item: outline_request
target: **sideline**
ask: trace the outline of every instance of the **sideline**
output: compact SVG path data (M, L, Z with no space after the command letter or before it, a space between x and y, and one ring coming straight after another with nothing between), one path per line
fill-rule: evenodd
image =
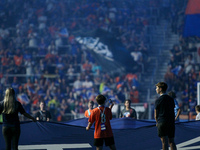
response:
M78 144L78 143L76 144L51 144L35 145L19 145L19 150L34 150L32 149L37 150L45 149L48 150L56 150L54 149L59 150L67 149L78 148L92 148L92 146L88 143Z

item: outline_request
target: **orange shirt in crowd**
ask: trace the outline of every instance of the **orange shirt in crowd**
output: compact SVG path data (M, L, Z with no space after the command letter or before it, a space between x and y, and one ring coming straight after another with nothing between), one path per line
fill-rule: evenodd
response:
M89 118L89 122L91 122L93 124L95 121L95 127L94 138L103 138L112 137L113 135L110 123L110 121L112 118L112 113L110 108L106 107L105 108L105 112L104 112L106 120L105 124L106 130L101 131L101 113L102 111L102 114L104 110L104 106L100 106L102 107L98 107L92 110L92 112ZM100 109L101 111L100 113Z
M139 93L136 89L136 91L131 91L130 94L130 98L132 103L139 103Z
M22 62L23 58L22 54L21 56L19 56L15 55L14 57L15 65L20 66Z
M2 57L1 60L2 66L7 66L9 62L9 58L5 57Z

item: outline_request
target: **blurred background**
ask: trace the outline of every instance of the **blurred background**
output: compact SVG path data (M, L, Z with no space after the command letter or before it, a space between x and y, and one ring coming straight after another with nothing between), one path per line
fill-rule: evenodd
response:
M197 28L200 26L200 4L195 0L29 0L0 0L0 99L3 100L5 90L9 87L13 87L17 94L17 98L23 105L27 112L33 115L39 110L39 101L45 101L46 107L51 113L52 117L52 121L66 121L84 117L84 113L88 108L88 102L91 100L95 102L95 97L99 94L104 94L108 99L112 99L115 103L115 107L112 109L114 118L118 118L120 110L124 107L124 103L125 99L130 99L138 115L138 119L153 119L154 102L158 96L155 90L155 85L157 82L164 81L168 84L168 91L175 91L179 105L182 111L179 119L188 120L194 120L196 115L195 108L197 104L197 87L200 80L200 29ZM24 117L19 118L24 121Z

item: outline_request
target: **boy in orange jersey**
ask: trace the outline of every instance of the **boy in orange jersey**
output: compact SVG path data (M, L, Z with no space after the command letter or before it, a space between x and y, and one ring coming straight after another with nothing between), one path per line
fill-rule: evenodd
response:
M103 148L103 144L105 140L105 145L110 147L111 150L116 150L114 139L110 123L110 121L112 118L112 114L111 109L114 104L110 101L111 106L110 104L109 108L104 106L106 101L106 100L105 96L100 94L96 98L97 104L98 102L98 107L94 109L93 109L88 121L89 122L87 128L86 126L86 130L89 130L93 123L95 122L94 142L94 146L96 146L96 150L102 150Z
M88 109L86 110L84 116L85 114L85 118L86 116L88 119L91 114L92 109L93 111L94 102L93 101L89 101L88 105Z

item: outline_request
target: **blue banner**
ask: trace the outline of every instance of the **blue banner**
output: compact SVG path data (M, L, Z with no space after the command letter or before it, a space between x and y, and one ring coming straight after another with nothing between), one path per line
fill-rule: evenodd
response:
M63 123L49 122L21 122L21 134L19 142L19 149L22 150L42 149L51 150L55 150L80 149L87 150L96 149L93 145L94 127L88 131L84 130L87 124L87 119L83 118ZM158 150L162 148L160 139L157 135L157 129L155 125L155 121L135 120L128 118L122 118L120 119L115 119L111 120L111 124L117 149L130 150L134 149L137 150ZM176 123L176 130L175 141L177 145L177 149L181 150L183 148L191 149L193 148L200 149L200 134L199 136L200 128L200 121L192 121L188 122ZM0 150L5 149L5 145L4 140L1 133L0 140ZM0 129L2 129L2 124L0 124ZM105 149L109 149L108 147L104 148Z
M196 36L200 37L200 14L193 14L191 15L186 15L185 20L184 35L186 37L192 36Z

